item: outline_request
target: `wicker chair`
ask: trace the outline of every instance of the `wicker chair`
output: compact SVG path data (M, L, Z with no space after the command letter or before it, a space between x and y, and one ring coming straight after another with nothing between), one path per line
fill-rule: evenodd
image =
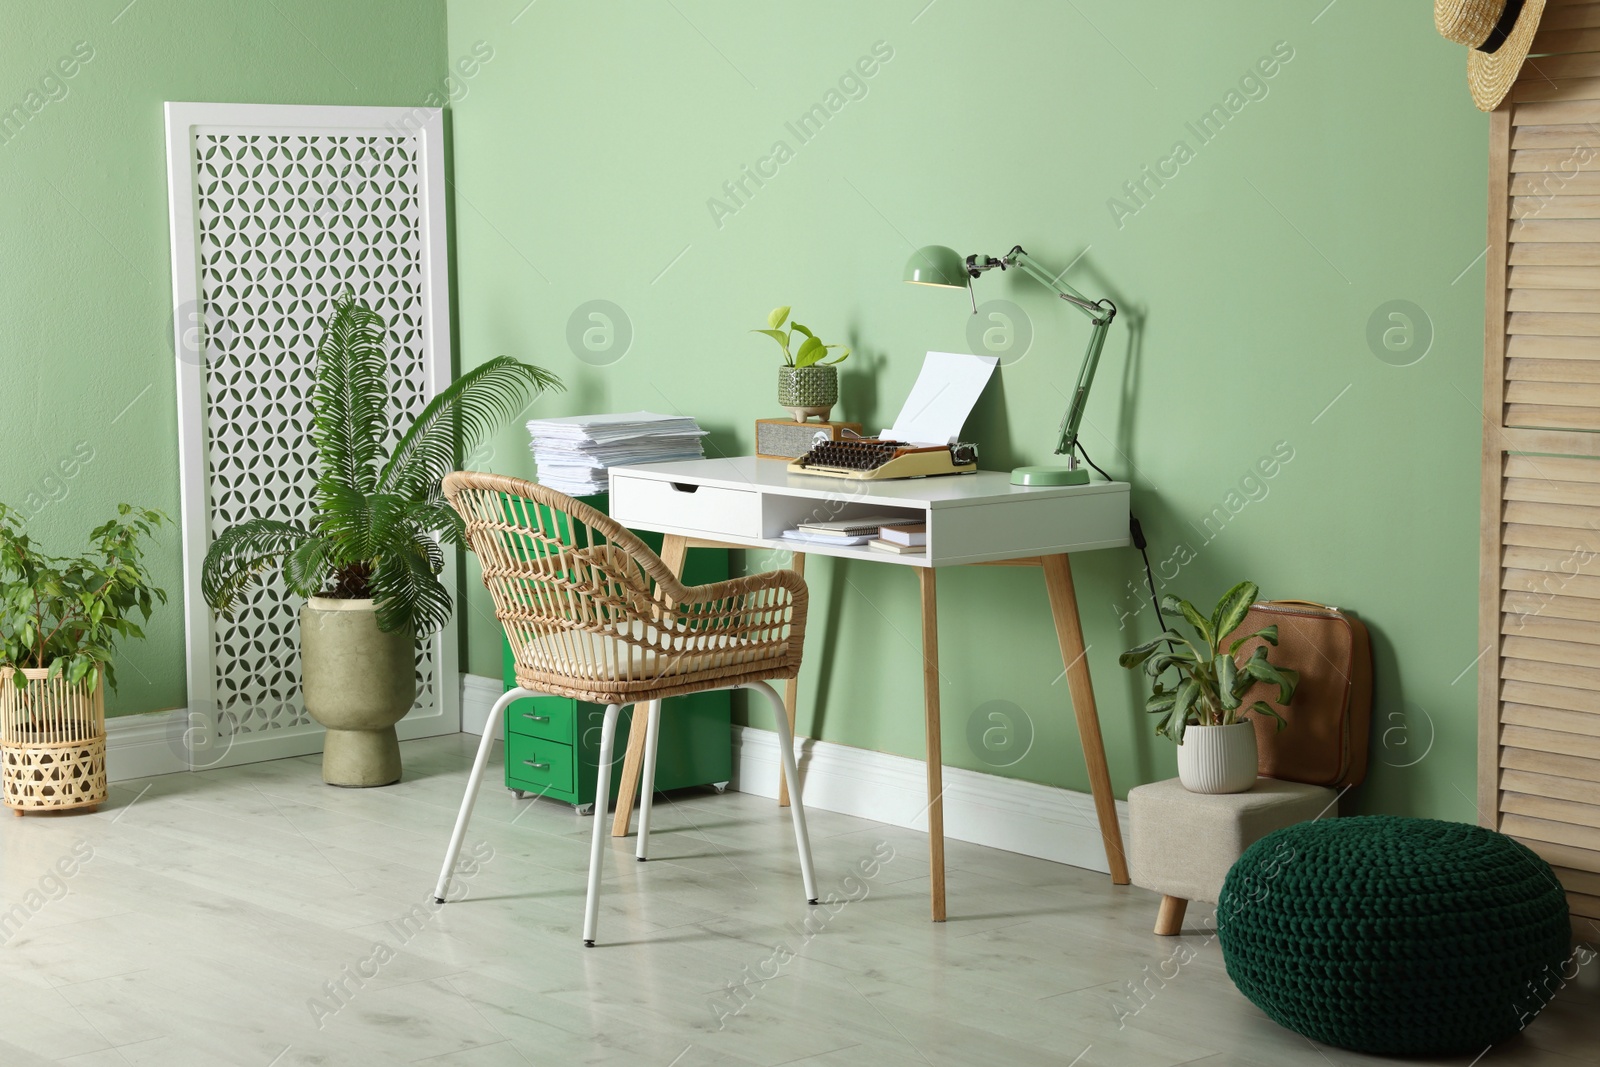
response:
M456 471L444 479L445 497L464 520L469 548L479 557L485 583L514 653L518 686L503 695L490 712L436 889L434 902L443 904L502 714L511 701L536 694L555 694L606 705L601 736L583 941L594 946L616 724L622 707L648 701L636 856L647 860L649 821L662 698L717 689L746 688L764 693L774 713L807 901L816 905L817 892L787 716L781 699L766 680L795 678L800 667L807 601L804 579L791 571L778 571L695 587L683 587L654 552L627 530L589 506L543 486L499 475Z

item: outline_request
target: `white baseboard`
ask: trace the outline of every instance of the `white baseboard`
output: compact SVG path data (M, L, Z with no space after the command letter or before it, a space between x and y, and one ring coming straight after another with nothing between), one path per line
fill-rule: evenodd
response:
M106 720L107 748L107 769L109 781L116 782L188 770L183 748L184 733L189 724L187 709L178 708L160 712L114 717Z
M1091 796L1073 791L952 767L943 768L945 835L950 838L1107 873L1109 869ZM821 741L801 739L798 747L804 800L808 807L925 831L927 798L924 764L920 760ZM771 730L734 726L734 780L731 787L744 792L776 798L779 772L777 735ZM1116 802L1122 827L1129 825L1126 802Z
M481 736L493 705L505 692L501 679L466 673L461 674L461 711L462 721L461 732Z
M946 837L1103 872L1109 871L1091 797L1083 793L946 766L943 773ZM926 831L926 776L921 760L802 738L799 750L804 799L808 807L866 818L899 826ZM776 733L758 728L733 726L734 776L730 789L776 798L779 769ZM505 692L498 678L462 674L462 732L481 736L491 706ZM1125 801L1116 803L1122 826L1129 824Z

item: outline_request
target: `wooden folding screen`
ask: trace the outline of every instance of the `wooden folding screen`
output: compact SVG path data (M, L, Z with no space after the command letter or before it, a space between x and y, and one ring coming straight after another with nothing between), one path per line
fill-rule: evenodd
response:
M1530 59L1506 103L1491 116L1482 504L1479 806L1481 821L1524 842L1551 863L1567 891L1576 937L1593 941L1600 932L1600 4L1550 0Z

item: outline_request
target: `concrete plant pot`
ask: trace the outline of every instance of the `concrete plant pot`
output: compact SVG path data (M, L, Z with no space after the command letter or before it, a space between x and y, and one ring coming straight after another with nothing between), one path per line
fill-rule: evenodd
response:
M327 730L323 756L323 780L332 786L371 787L392 784L401 780L401 759L395 726L415 704L414 637L408 632L386 633L378 628L373 600L309 599L301 612L302 692L307 713Z
M778 375L778 404L788 410L796 422L804 422L812 416L819 416L822 421L827 421L838 398L838 383L837 368L832 365L815 364L802 368L788 366L780 367Z
M1248 721L1225 726L1187 726L1178 753L1179 778L1184 787L1193 792L1207 794L1241 793L1253 789L1258 773L1258 751L1254 724Z

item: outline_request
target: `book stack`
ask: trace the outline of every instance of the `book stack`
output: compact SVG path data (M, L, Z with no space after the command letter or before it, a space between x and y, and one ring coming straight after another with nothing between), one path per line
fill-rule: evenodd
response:
M806 543L841 545L878 545L879 540L887 531L910 530L924 530L925 526L904 516L880 515L851 519L800 523L795 529L783 531L782 535L784 539Z
M706 434L692 417L670 416L640 411L626 414L592 415L530 420L527 424L539 483L573 497L584 496L607 491L607 468L620 465L704 458L702 439Z
M925 524L918 523L910 525L886 525L881 528L877 536L868 542L871 548L897 554L919 554L925 551L927 537Z

